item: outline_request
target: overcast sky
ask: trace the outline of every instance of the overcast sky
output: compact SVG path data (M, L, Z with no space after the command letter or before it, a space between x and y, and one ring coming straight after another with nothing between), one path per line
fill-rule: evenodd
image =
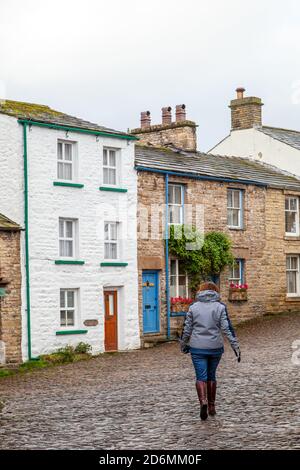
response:
M208 150L229 132L230 125L229 100L234 98L236 86L245 86L247 96L260 96L265 104L263 111L265 124L300 130L300 2L296 0L225 0L52 0L48 2L37 0L0 0L0 95L5 98L46 104L61 111L121 130L138 127L140 111L151 110L153 124L160 123L162 106L185 103L187 107L187 118L197 121L199 146L200 150Z

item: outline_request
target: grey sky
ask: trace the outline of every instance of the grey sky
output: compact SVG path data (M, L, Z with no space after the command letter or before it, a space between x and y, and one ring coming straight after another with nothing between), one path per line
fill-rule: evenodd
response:
M139 126L139 111L150 109L153 123L160 123L160 107L183 103L187 105L188 117L199 123L198 134L200 150L207 150L228 133L230 125L229 100L233 98L236 86L246 86L247 94L262 97L264 104L264 123L283 127L300 129L300 2L296 0L253 0L249 2L238 0L150 0L52 0L48 2L37 0L0 0L0 94L6 98L47 104L62 111L118 129Z

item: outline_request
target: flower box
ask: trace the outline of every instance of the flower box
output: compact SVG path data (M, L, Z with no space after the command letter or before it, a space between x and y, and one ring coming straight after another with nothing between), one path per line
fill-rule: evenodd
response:
M179 298L173 298L172 296L171 301L171 312L187 312L189 309L190 304L193 302L193 299L187 298L177 297Z
M229 290L229 295L228 299L231 301L246 301L248 300L247 289L248 291L248 286L247 284L237 285L232 285L231 283Z

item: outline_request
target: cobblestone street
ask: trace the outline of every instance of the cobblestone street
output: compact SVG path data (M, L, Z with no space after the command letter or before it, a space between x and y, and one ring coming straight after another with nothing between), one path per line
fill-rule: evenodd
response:
M300 315L293 315L265 320L243 326L238 331L242 353L242 362L238 365L232 352L228 346L218 371L219 385L217 401L217 416L201 423L198 416L198 404L194 384L194 377L190 356L181 354L176 343L165 344L151 349L109 355L82 362L7 378L0 381L0 398L6 402L0 417L0 449L222 449L300 449L300 395L299 376L300 366L291 364L292 342L300 337Z

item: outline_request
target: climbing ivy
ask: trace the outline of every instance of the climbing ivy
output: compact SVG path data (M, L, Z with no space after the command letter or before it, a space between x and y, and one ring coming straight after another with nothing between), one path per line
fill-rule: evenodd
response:
M193 226L181 225L179 226L171 226L169 236L169 252L182 261L183 267L188 275L190 280L191 291L195 291L199 283L212 278L214 276L219 275L225 266L233 264L234 258L231 249L231 240L226 234L219 232L207 232L203 237Z

